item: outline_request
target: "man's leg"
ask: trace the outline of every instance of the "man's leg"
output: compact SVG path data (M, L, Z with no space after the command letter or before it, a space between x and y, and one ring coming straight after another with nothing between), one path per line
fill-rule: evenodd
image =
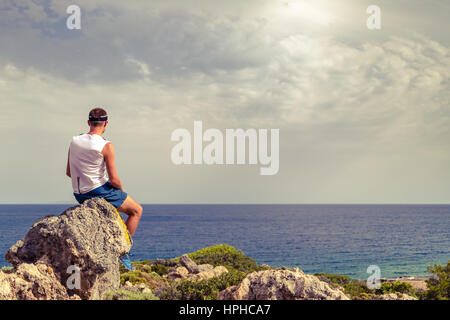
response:
M128 231L129 232L131 236L133 236L135 232L142 214L143 209L142 206L137 203L134 199L129 196L127 196L127 197L123 203L117 210L126 214L128 217L125 224L126 224Z

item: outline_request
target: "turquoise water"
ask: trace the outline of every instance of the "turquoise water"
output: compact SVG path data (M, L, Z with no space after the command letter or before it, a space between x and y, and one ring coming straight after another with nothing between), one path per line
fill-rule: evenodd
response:
M366 270L369 265L379 265L383 278L392 278L401 275L427 276L427 266L435 263L444 264L450 259L450 205L144 205L144 213L134 240L133 259L138 260L175 257L213 244L226 243L240 249L258 262L276 266L298 267L309 273L322 272L343 274L363 279L368 277ZM0 205L0 266L8 264L4 259L7 249L23 236L35 220L45 215L60 213L71 205Z

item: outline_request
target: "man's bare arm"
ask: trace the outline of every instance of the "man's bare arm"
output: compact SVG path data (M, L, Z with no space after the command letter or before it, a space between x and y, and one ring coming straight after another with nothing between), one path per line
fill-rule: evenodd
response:
M66 175L70 178L71 178L70 165L69 161L70 157L70 151L69 149L68 156L66 170Z
M119 177L116 170L115 161L115 156L114 147L112 143L107 143L103 149L102 151L102 155L104 156L107 171L110 183L116 188L122 190L123 190L123 187Z

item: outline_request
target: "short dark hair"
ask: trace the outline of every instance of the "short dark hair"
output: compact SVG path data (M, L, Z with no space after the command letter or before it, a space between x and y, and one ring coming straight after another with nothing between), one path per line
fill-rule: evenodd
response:
M89 113L89 118L99 118L107 116L107 112L104 109L100 108L93 108ZM103 125L105 121L90 121L91 125L95 127L103 126Z

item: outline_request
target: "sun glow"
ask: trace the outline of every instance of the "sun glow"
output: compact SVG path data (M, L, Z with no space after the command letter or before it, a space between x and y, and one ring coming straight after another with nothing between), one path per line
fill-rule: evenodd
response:
M328 11L327 11L326 7L320 4L319 1L295 0L289 1L283 3L281 11L283 16L287 18L299 18L307 20L311 22L316 23L322 25L330 25L334 20L334 16Z

